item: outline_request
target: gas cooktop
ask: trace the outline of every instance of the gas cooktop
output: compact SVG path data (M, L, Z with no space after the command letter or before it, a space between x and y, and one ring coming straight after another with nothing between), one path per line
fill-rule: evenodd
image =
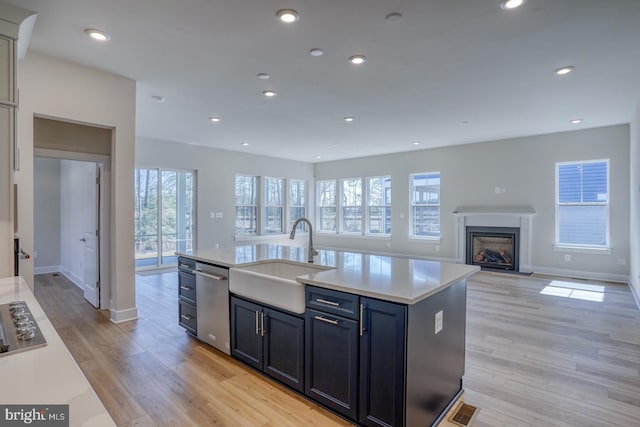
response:
M0 305L0 357L45 346L46 341L40 330L25 301L15 301L8 304L4 304Z

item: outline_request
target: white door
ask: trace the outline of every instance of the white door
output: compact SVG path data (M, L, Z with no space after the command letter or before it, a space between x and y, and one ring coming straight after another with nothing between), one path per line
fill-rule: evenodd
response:
M85 230L82 240L84 243L83 259L84 269L83 279L84 287L84 298L96 308L100 308L100 288L99 265L99 217L100 183L99 165L95 164L94 172L89 171L84 182L85 188L84 194L87 196L86 203L87 211L92 212L91 217L84 226Z

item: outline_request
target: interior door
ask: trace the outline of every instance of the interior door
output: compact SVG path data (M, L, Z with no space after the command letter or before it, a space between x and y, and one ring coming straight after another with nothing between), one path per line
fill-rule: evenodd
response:
M83 258L84 262L84 273L83 277L84 291L84 298L96 308L100 308L100 291L99 268L99 211L99 196L100 192L99 165L96 163L93 173L89 169L85 181L85 192L88 210L92 213L84 227L85 231L82 240L84 244Z

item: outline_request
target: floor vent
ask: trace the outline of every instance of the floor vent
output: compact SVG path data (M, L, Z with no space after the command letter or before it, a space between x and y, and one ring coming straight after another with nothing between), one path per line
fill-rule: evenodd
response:
M464 426L462 427L470 426L476 414L477 408L471 405L465 404L467 403L462 403L457 409L454 414L450 417L449 421L459 426Z

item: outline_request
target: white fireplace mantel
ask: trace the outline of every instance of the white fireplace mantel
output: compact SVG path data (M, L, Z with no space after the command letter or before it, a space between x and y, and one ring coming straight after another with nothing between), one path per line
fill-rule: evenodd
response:
M519 271L528 273L532 272L531 251L532 221L532 217L536 212L532 207L526 206L511 206L507 207L460 207L453 212L456 218L456 253L457 261L461 263L465 263L466 253L466 227L470 226L487 227L514 227L520 229L520 239L519 258L520 260Z

